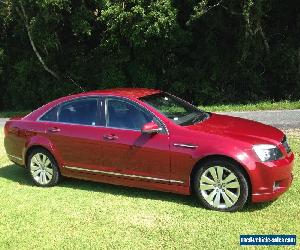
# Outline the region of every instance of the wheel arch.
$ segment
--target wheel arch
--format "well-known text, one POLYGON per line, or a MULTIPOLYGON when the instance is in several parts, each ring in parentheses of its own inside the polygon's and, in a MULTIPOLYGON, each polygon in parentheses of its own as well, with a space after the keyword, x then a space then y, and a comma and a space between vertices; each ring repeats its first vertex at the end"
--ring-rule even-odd
POLYGON ((23 157, 25 165, 26 168, 28 157, 32 151, 33 150, 37 148, 41 148, 46 150, 52 155, 59 167, 60 169, 61 163, 61 158, 57 151, 55 147, 55 145, 53 145, 49 139, 43 136, 36 136, 31 138, 27 141, 23 150, 23 157))
POLYGON ((52 154, 46 147, 39 145, 31 145, 26 151, 24 156, 25 162, 25 167, 28 168, 27 164, 29 155, 30 155, 33 150, 40 148, 46 150, 51 154, 52 154))
MULTIPOLYGON (((50 187, 56 185, 61 179, 61 172, 56 160, 53 154, 48 148, 43 146, 44 145, 32 145, 26 152, 25 156, 26 162, 25 166, 30 174, 31 177, 33 181, 37 186, 44 187, 50 187), (27 163, 31 154, 35 154, 35 152, 39 152, 45 155, 46 155, 52 164, 52 168, 51 179, 48 175, 48 181, 46 181, 46 175, 44 171, 44 177, 41 178, 41 174, 37 181, 33 175, 33 172, 31 168, 27 163)), ((45 171, 45 168, 42 169, 45 171)), ((41 165, 40 168, 41 170, 41 165)), ((47 168, 49 167, 48 165, 47 168)))
POLYGON ((40 148, 49 152, 53 157, 55 160, 55 158, 52 152, 46 147, 42 145, 31 145, 26 151, 24 156, 25 162, 25 167, 28 168, 27 164, 28 158, 31 153, 32 152, 36 149, 40 148))
POLYGON ((190 187, 190 191, 192 194, 194 193, 193 182, 195 175, 198 169, 201 168, 204 163, 209 161, 216 160, 224 160, 233 164, 239 167, 239 168, 243 173, 245 177, 248 184, 249 191, 248 200, 252 199, 251 198, 252 190, 252 185, 250 176, 244 165, 238 161, 231 157, 225 155, 217 154, 215 155, 209 155, 202 158, 197 161, 193 167, 191 172, 190 175, 189 185, 190 187))

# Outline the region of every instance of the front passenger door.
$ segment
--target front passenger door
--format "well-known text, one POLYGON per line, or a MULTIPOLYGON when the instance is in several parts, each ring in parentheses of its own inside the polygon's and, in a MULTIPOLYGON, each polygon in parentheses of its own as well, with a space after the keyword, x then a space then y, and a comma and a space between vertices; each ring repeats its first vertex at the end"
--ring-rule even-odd
POLYGON ((169 181, 170 173, 169 137, 163 126, 153 114, 133 102, 120 98, 107 98, 105 102, 105 113, 106 125, 102 132, 102 152, 103 166, 108 169, 117 169, 119 173, 128 178, 141 179, 149 181, 161 181, 162 178, 164 182, 169 181), (158 123, 162 128, 162 132, 157 134, 150 135, 142 134, 141 129, 144 124, 153 120, 158 123))

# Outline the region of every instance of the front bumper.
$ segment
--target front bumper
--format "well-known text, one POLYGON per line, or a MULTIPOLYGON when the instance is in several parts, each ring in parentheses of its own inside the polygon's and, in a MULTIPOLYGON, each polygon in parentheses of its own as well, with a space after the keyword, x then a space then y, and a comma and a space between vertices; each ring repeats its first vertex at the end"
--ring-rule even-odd
POLYGON ((293 178, 292 172, 294 160, 294 156, 292 152, 283 159, 278 160, 273 162, 257 162, 255 168, 251 171, 250 176, 252 184, 252 202, 259 202, 270 201, 275 199, 288 190, 291 185, 293 178))

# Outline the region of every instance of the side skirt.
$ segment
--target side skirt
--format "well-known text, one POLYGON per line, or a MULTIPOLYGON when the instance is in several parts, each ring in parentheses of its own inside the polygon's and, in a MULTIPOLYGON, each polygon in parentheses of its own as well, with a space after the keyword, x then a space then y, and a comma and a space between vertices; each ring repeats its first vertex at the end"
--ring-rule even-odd
POLYGON ((124 186, 133 187, 151 190, 156 190, 165 192, 169 192, 186 195, 190 195, 191 194, 189 186, 183 186, 180 181, 171 182, 160 182, 164 179, 157 179, 157 182, 147 178, 141 179, 143 178, 139 178, 133 179, 129 177, 132 175, 125 175, 121 174, 117 175, 110 175, 100 172, 102 171, 93 172, 89 172, 76 169, 72 167, 67 168, 66 166, 60 169, 63 176, 79 179, 92 181, 124 186))

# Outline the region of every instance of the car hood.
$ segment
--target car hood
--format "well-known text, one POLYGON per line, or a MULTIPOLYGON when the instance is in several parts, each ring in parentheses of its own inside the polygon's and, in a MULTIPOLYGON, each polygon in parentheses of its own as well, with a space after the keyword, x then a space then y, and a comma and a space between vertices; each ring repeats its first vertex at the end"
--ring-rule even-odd
POLYGON ((223 137, 229 137, 240 140, 247 141, 252 144, 259 143, 269 143, 278 144, 282 140, 284 135, 282 131, 271 126, 254 121, 236 117, 211 113, 211 116, 207 119, 203 121, 187 127, 190 130, 197 132, 219 135, 223 137))

